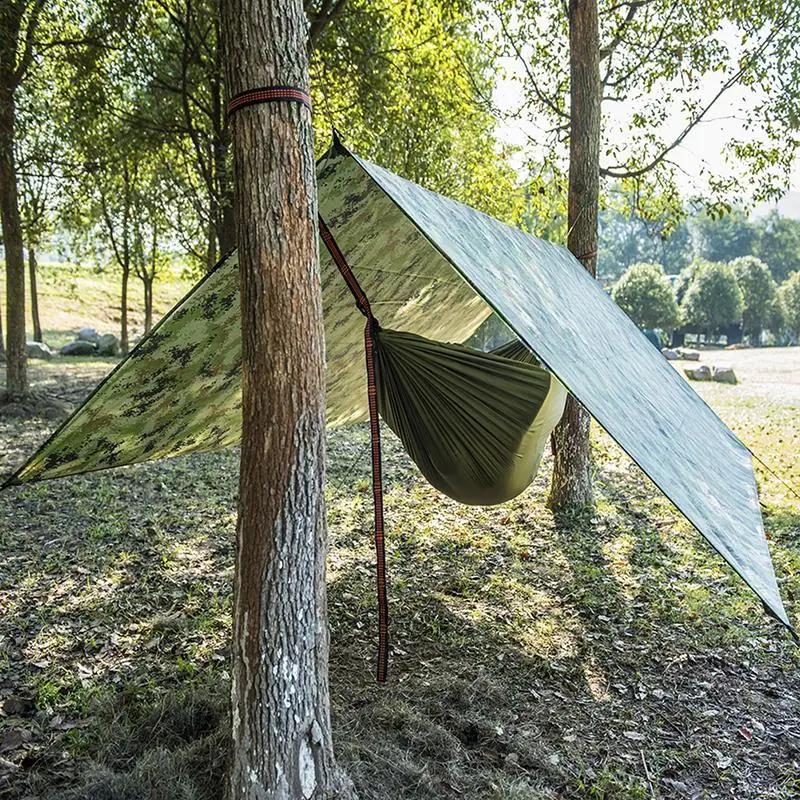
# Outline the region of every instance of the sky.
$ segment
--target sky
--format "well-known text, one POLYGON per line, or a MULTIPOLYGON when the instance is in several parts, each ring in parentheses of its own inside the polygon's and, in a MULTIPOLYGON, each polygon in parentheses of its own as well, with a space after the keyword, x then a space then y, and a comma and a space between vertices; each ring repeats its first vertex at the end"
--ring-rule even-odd
MULTIPOLYGON (((719 99, 705 120, 698 124, 671 156, 678 166, 677 179, 681 191, 688 196, 702 193, 704 182, 701 172, 705 169, 718 176, 735 175, 735 165, 726 160, 723 151, 724 145, 733 138, 747 137, 743 121, 748 107, 754 103, 754 96, 750 89, 735 86, 719 99)), ((506 59, 503 64, 506 76, 497 83, 494 96, 495 104, 501 112, 501 118, 522 106, 523 100, 520 67, 513 59, 506 59)), ((501 122, 498 132, 501 141, 514 145, 524 146, 530 137, 536 138, 541 129, 533 120, 508 120, 501 122)), ((795 164, 785 196, 777 205, 782 214, 800 219, 800 159, 795 164)), ((604 125, 624 128, 626 119, 632 109, 624 104, 607 102, 603 104, 604 125)), ((660 131, 666 141, 673 140, 686 124, 686 118, 674 107, 660 131)), ((712 98, 725 78, 717 74, 706 77, 702 89, 703 97, 712 98)), ((761 216, 775 207, 776 203, 758 203, 751 210, 752 216, 761 216)), ((745 203, 751 199, 746 196, 742 196, 745 203)))

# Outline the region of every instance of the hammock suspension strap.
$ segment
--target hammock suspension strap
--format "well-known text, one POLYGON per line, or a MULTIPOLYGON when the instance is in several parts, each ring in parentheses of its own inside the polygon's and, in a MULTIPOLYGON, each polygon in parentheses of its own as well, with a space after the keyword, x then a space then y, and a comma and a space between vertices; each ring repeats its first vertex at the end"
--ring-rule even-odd
POLYGON ((286 86, 272 86, 246 90, 235 95, 230 100, 227 107, 229 117, 236 111, 247 106, 263 103, 282 101, 296 102, 311 110, 311 99, 305 91, 296 87, 286 86))
POLYGON ((376 573, 379 637, 376 678, 381 684, 386 681, 389 647, 388 624, 388 608, 385 553, 381 442, 377 396, 377 376, 375 356, 376 344, 375 336, 380 327, 373 314, 368 300, 323 219, 319 217, 320 236, 327 249, 354 297, 358 309, 367 318, 364 332, 371 445, 372 489, 374 509, 374 537, 376 556, 376 573))

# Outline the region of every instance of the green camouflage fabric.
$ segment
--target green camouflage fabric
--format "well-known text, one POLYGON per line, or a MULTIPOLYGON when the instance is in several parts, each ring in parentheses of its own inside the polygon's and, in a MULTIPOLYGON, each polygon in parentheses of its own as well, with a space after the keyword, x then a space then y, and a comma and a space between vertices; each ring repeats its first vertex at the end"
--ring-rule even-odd
MULTIPOLYGON (((578 399, 761 599, 771 614, 788 626, 764 532, 750 452, 663 358, 566 249, 531 236, 358 158, 337 142, 318 165, 319 209, 384 327, 440 341, 463 342, 493 310, 578 399)), ((224 260, 133 352, 40 450, 10 479, 13 484, 67 475, 233 444, 240 439, 240 354, 236 255, 224 260)), ((327 353, 328 421, 332 426, 365 418, 366 398, 363 359, 363 320, 327 253, 322 253, 321 270, 327 353)))
MULTIPOLYGON (((241 356, 238 257, 235 252, 222 260, 150 333, 37 452, 10 479, 6 485, 67 476, 193 452, 222 449, 238 443, 241 437, 241 356)), ((490 313, 489 307, 437 253, 351 156, 337 146, 318 163, 319 209, 366 292, 382 325, 437 340, 464 342, 490 313)), ((367 419, 363 336, 364 321, 325 247, 320 248, 326 342, 328 421, 333 426, 367 419)))

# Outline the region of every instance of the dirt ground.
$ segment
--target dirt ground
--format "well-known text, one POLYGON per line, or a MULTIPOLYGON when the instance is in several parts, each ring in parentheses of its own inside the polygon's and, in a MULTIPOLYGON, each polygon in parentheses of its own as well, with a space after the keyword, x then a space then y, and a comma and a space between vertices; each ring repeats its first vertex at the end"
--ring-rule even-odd
MULTIPOLYGON (((355 426, 329 434, 329 483, 331 667, 337 752, 364 798, 506 800, 800 797, 800 657, 788 634, 764 615, 758 602, 631 462, 597 429, 594 436, 597 506, 595 513, 557 518, 545 508, 549 462, 528 492, 501 507, 461 507, 430 489, 391 437, 387 438, 387 513, 392 649, 389 684, 379 687, 373 680, 376 628, 366 427, 355 426)), ((0 797, 183 800, 221 798, 238 454, 230 450, 7 490, 0 501, 0 797)), ((741 438, 797 486, 800 482, 800 348, 704 352, 703 363, 734 366, 739 385, 693 384, 741 438)), ((794 620, 800 608, 800 501, 768 473, 758 471, 765 521, 783 596, 794 620)), ((57 360, 31 369, 36 388, 74 406, 110 366, 111 362, 57 360)), ((0 472, 9 470, 33 450, 58 421, 1 417, 0 472)))

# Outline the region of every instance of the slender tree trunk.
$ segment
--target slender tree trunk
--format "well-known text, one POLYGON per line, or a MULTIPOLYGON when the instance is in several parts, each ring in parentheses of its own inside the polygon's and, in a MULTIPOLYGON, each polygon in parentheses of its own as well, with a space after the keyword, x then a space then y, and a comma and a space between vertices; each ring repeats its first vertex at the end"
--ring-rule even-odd
POLYGON ((152 327, 153 313, 153 289, 154 277, 150 275, 142 278, 143 282, 144 308, 144 334, 147 335, 150 331, 152 327))
POLYGON ((128 329, 128 294, 130 271, 130 264, 122 264, 120 319, 120 351, 122 356, 126 356, 129 352, 128 329))
MULTIPOLYGON (((599 36, 597 0, 569 0, 570 72, 570 116, 571 122, 568 209, 568 247, 582 262, 591 275, 595 274, 597 257, 599 186, 599 159, 601 124, 601 88, 599 68, 599 36)), ((592 504, 592 486, 589 441, 590 416, 573 397, 569 397, 562 420, 554 431, 555 460, 549 502, 551 508, 562 509, 586 506, 592 504)))
MULTIPOLYGON (((350 785, 337 768, 333 754, 329 708, 328 637, 325 574, 327 541, 324 511, 324 347, 317 242, 315 170, 310 112, 296 103, 283 102, 242 108, 232 119, 237 234, 240 258, 243 361, 243 420, 232 655, 232 745, 228 779, 229 795, 235 800, 308 800, 350 796, 350 785)), ((250 88, 273 85, 309 86, 305 17, 301 0, 224 0, 222 6, 228 95, 250 88)))
POLYGON ((6 313, 7 335, 6 360, 6 393, 12 397, 24 396, 29 390, 27 377, 25 319, 25 265, 14 155, 14 93, 3 86, 0 90, 0 210, 6 266, 6 313))
POLYGON ((32 322, 33 328, 33 340, 39 342, 43 341, 42 331, 39 312, 37 278, 37 262, 34 245, 31 242, 28 247, 28 259, 31 307, 32 322))
POLYGON ((3 333, 2 318, 2 313, 0 310, 0 361, 5 361, 5 338, 3 333))
POLYGON ((206 272, 211 271, 216 264, 217 260, 217 240, 215 227, 214 227, 213 221, 208 225, 206 255, 206 272))

